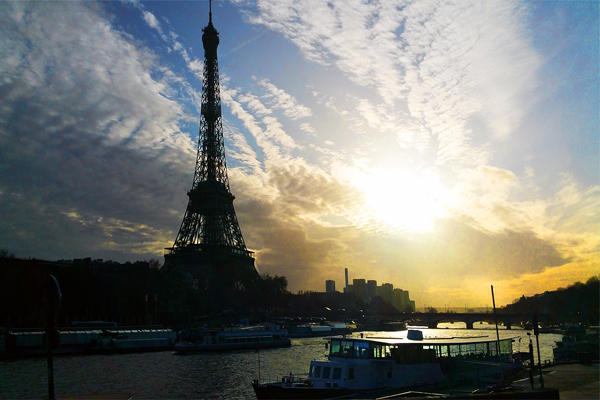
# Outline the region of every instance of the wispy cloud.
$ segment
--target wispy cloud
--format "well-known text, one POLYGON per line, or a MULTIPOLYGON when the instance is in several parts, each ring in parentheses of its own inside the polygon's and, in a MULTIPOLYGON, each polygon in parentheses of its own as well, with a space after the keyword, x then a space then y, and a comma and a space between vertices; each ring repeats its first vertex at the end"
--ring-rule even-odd
POLYGON ((285 115, 290 118, 295 120, 296 119, 309 117, 313 114, 310 109, 298 103, 295 98, 283 90, 278 88, 267 79, 262 79, 257 83, 267 89, 267 98, 271 98, 275 101, 273 107, 279 109, 283 109, 285 115))
POLYGON ((161 29, 159 21, 156 18, 152 13, 147 11, 143 11, 142 13, 144 19, 149 26, 154 29, 161 33, 162 33, 162 29, 161 29))
MULTIPOLYGON (((158 226, 176 228, 177 221, 166 210, 181 209, 183 200, 172 198, 171 192, 184 190, 189 170, 194 158, 193 143, 178 128, 179 121, 188 118, 181 106, 164 95, 171 90, 167 78, 161 81, 154 55, 145 49, 133 46, 125 36, 113 30, 93 3, 13 3, 2 4, 2 35, 12 31, 10 38, 3 37, 0 45, 2 53, 11 55, 0 67, 2 100, 0 117, 1 167, 2 215, 30 213, 29 217, 15 218, 3 222, 2 241, 6 242, 10 236, 16 253, 62 258, 103 250, 101 243, 110 242, 119 226, 126 224, 140 229, 120 230, 122 241, 129 241, 129 248, 158 256, 156 246, 148 246, 140 233, 146 228, 157 232, 158 226), (55 235, 57 225, 62 233, 55 235)), ((164 240, 168 233, 155 235, 153 242, 164 240)))

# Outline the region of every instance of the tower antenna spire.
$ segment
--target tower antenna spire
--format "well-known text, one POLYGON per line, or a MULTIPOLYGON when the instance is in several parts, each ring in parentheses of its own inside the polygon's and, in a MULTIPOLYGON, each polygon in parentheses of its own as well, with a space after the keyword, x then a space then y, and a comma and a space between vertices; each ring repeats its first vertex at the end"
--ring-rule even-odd
POLYGON ((209 23, 212 23, 212 0, 209 0, 209 23))

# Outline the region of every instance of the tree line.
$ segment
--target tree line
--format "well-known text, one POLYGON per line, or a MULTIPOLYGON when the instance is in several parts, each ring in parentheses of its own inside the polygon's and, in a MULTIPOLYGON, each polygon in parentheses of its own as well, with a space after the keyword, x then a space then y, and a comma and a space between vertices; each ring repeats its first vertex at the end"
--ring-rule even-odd
POLYGON ((501 312, 510 313, 532 314, 535 312, 544 316, 545 320, 541 321, 548 325, 555 325, 566 323, 582 324, 586 326, 595 325, 599 324, 600 285, 598 276, 593 276, 584 283, 578 282, 565 288, 560 288, 554 291, 549 291, 529 297, 523 296, 503 308, 501 312))
POLYGON ((141 261, 121 263, 87 258, 52 262, 39 260, 25 260, 12 257, 0 258, 0 327, 42 327, 41 315, 43 284, 47 274, 53 275, 58 280, 62 294, 62 309, 59 325, 68 326, 74 321, 102 320, 116 322, 120 325, 139 325, 158 324, 174 326, 187 326, 201 324, 214 317, 221 317, 223 323, 236 321, 240 315, 246 316, 255 315, 258 320, 287 301, 287 278, 265 273, 252 289, 239 293, 235 303, 229 303, 219 308, 218 299, 208 299, 206 293, 194 286, 192 276, 181 267, 164 268, 158 260, 141 261))
MULTIPOLYGON (((55 275, 60 285, 63 298, 60 325, 67 326, 74 321, 102 320, 115 322, 121 325, 143 325, 192 326, 206 323, 219 324, 239 322, 240 317, 250 318, 255 322, 262 322, 277 316, 319 316, 337 320, 352 319, 381 315, 392 315, 399 311, 377 297, 367 304, 351 294, 300 292, 294 295, 287 290, 288 280, 283 276, 264 274, 254 283, 218 298, 197 286, 189 272, 180 267, 165 267, 157 260, 120 263, 87 258, 52 262, 39 260, 27 260, 16 258, 9 251, 0 250, 0 327, 41 327, 42 291, 46 274, 55 275)), ((529 314, 537 313, 544 316, 543 322, 550 325, 568 322, 588 325, 599 325, 599 277, 593 276, 584 283, 578 282, 568 287, 528 297, 523 296, 498 311, 506 313, 529 314)))

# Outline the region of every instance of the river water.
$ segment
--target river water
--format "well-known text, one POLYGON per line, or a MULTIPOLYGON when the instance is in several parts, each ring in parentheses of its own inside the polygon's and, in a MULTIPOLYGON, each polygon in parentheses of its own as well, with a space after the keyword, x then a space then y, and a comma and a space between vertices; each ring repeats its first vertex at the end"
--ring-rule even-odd
MULTIPOLYGON (((291 372, 307 374, 310 360, 326 358, 325 338, 304 339, 292 339, 292 347, 288 348, 230 353, 211 353, 179 356, 170 351, 130 354, 72 356, 55 357, 54 361, 55 391, 56 398, 104 394, 129 394, 135 399, 169 398, 232 399, 255 399, 251 384, 256 378, 262 381, 279 380, 280 376, 291 372)), ((0 361, 0 398, 21 399, 42 398, 48 396, 46 359, 18 359, 0 361)), ((426 337, 496 336, 495 327, 485 323, 476 325, 474 330, 466 330, 464 324, 459 323, 438 325, 440 329, 419 328, 426 337)), ((540 334, 540 350, 542 362, 553 359, 552 348, 563 336, 555 334, 540 334)), ((500 338, 516 336, 513 349, 527 352, 529 340, 526 331, 499 329, 500 338)), ((363 336, 405 337, 407 331, 394 332, 364 332, 363 336)))

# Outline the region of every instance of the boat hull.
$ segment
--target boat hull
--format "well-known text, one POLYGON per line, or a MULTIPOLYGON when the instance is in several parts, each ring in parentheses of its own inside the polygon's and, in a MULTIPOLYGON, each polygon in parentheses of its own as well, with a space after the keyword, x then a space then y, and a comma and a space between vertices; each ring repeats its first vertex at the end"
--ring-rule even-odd
POLYGON ((300 386, 290 387, 274 384, 265 384, 253 383, 253 388, 255 392, 257 399, 329 399, 349 397, 363 398, 365 399, 374 398, 397 393, 399 389, 384 388, 372 389, 325 388, 317 388, 306 386, 300 386))
POLYGON ((306 387, 288 387, 278 386, 274 384, 260 384, 254 383, 253 386, 257 399, 324 399, 347 398, 373 399, 402 394, 401 398, 417 398, 419 399, 442 398, 457 400, 462 400, 473 399, 471 400, 484 399, 505 400, 512 399, 529 400, 538 399, 543 400, 560 399, 559 392, 557 389, 521 390, 491 392, 469 393, 454 395, 435 394, 423 392, 413 391, 406 392, 406 389, 388 388, 384 388, 368 390, 357 390, 338 388, 333 388, 321 389, 306 387))

